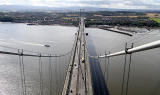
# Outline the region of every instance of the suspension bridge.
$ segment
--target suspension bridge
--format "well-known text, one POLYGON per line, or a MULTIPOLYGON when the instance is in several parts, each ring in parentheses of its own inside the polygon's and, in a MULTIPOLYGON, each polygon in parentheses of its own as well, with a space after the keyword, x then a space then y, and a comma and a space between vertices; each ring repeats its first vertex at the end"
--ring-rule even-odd
MULTIPOLYGON (((153 49, 158 48, 160 47, 160 40, 159 40, 139 46, 135 47, 133 43, 129 48, 127 44, 126 45, 124 49, 124 50, 118 52, 112 53, 111 52, 107 53, 105 51, 104 55, 97 55, 96 52, 90 51, 88 48, 88 44, 86 38, 84 17, 81 17, 79 23, 78 31, 75 35, 75 38, 72 50, 63 55, 53 54, 48 54, 36 52, 28 51, 33 53, 26 53, 26 50, 20 49, 11 48, 11 49, 17 50, 17 52, 1 51, 0 52, 1 56, 3 54, 13 56, 18 56, 18 59, 21 84, 19 92, 19 95, 109 95, 108 85, 110 60, 111 57, 117 56, 124 55, 124 63, 121 88, 121 93, 118 94, 121 95, 128 95, 128 91, 130 78, 130 70, 132 61, 132 54, 135 53, 153 49), (34 83, 36 88, 31 88, 28 81, 27 75, 27 71, 29 70, 24 60, 25 58, 26 57, 28 58, 25 60, 30 60, 33 58, 37 61, 36 65, 37 71, 38 72, 37 76, 33 76, 31 77, 37 78, 38 75, 38 82, 34 83), (101 64, 103 63, 105 64, 104 69, 102 72, 102 68, 101 64), (127 65, 127 56, 129 56, 129 60, 127 65)), ((3 47, 8 48, 10 48, 5 46, 3 47)))

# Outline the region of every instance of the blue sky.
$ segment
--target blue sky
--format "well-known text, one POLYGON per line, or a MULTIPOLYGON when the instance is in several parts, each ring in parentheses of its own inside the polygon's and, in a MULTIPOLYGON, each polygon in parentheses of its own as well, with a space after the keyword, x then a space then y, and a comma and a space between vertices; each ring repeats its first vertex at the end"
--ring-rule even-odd
POLYGON ((106 8, 110 8, 127 9, 158 9, 159 11, 160 7, 160 0, 0 0, 0 5, 24 5, 41 6, 58 7, 71 7, 75 6, 82 7, 91 7, 106 8))

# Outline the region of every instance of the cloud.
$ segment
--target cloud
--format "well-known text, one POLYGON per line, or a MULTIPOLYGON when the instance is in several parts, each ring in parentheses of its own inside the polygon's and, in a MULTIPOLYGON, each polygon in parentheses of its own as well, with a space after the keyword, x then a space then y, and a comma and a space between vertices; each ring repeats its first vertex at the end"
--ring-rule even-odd
POLYGON ((84 7, 93 7, 106 8, 110 8, 127 9, 160 9, 160 0, 146 0, 148 1, 144 0, 0 0, 0 5, 26 5, 41 6, 58 7, 71 7, 75 6, 84 7))

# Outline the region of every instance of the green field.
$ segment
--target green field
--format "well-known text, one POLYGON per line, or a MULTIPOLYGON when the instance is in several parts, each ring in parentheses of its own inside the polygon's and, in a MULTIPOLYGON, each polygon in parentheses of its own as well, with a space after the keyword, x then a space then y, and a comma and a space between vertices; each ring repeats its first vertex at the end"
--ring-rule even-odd
POLYGON ((158 23, 160 23, 160 18, 150 18, 150 20, 152 20, 158 23))

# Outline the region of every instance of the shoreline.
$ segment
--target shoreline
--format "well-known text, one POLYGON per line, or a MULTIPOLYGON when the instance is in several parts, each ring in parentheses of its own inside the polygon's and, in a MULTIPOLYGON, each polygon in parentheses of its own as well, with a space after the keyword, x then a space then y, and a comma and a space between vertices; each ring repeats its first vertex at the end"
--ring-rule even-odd
POLYGON ((106 30, 117 33, 122 34, 129 36, 133 36, 135 32, 131 32, 126 30, 120 30, 114 26, 115 27, 111 26, 93 26, 89 28, 98 28, 99 29, 106 30))
POLYGON ((154 30, 160 30, 160 28, 159 27, 153 28, 151 28, 147 27, 149 28, 143 27, 133 27, 129 26, 131 27, 122 26, 118 27, 120 26, 116 26, 102 25, 94 25, 87 28, 96 28, 104 30, 107 30, 111 32, 114 32, 126 35, 130 36, 134 36, 134 34, 139 33, 144 33, 154 30))
POLYGON ((73 25, 69 25, 59 24, 38 24, 28 25, 26 24, 32 24, 30 23, 18 22, 0 22, 1 24, 4 23, 8 24, 6 23, 11 24, 25 24, 28 26, 60 26, 73 27, 77 27, 73 25))

